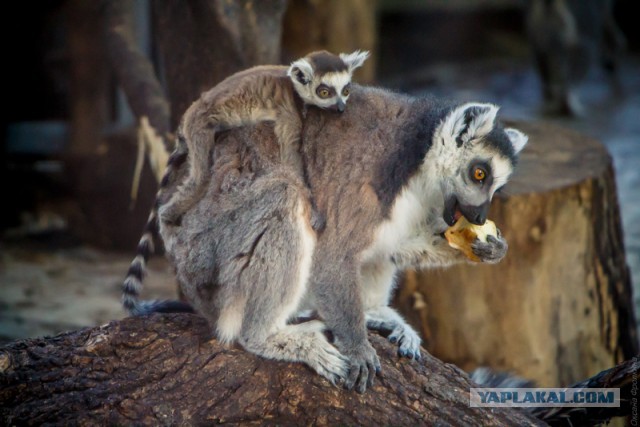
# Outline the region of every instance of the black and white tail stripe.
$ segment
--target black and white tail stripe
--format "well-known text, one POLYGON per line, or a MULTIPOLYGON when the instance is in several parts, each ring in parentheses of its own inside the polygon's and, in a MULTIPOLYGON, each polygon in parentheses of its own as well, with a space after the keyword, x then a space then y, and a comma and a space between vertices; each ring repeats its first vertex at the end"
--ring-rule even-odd
POLYGON ((156 208, 154 207, 146 223, 144 232, 137 246, 137 254, 130 266, 123 284, 123 304, 126 310, 135 315, 139 314, 140 305, 138 299, 142 287, 142 283, 146 272, 146 265, 151 254, 154 253, 154 237, 157 233, 158 225, 156 208))
POLYGON ((124 308, 132 315, 140 315, 153 312, 194 312, 188 304, 176 301, 140 301, 139 296, 146 271, 146 266, 150 256, 155 252, 154 240, 158 235, 159 228, 158 217, 159 202, 166 188, 173 180, 176 171, 187 158, 186 143, 180 138, 176 148, 169 158, 166 171, 161 181, 154 205, 149 216, 142 236, 138 243, 136 256, 130 265, 122 287, 123 293, 122 299, 124 308))

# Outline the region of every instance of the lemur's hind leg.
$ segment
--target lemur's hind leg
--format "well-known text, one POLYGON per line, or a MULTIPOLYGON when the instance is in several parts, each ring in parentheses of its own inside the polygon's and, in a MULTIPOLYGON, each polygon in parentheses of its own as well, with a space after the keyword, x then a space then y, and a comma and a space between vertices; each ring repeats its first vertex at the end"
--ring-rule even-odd
POLYGON ((392 343, 397 343, 399 356, 417 359, 421 359, 420 347, 421 339, 417 333, 395 310, 388 306, 395 282, 396 267, 390 262, 378 260, 380 262, 364 264, 361 271, 363 286, 363 292, 365 307, 365 320, 368 329, 389 333, 388 338, 392 343))
POLYGON ((219 300, 223 302, 216 328, 219 338, 229 341, 236 339, 247 350, 260 356, 276 360, 301 362, 305 363, 334 384, 345 378, 348 370, 347 360, 324 336, 325 323, 316 320, 295 325, 287 324, 298 310, 305 295, 315 244, 315 236, 308 223, 308 205, 301 187, 294 188, 290 181, 285 180, 275 185, 265 186, 263 195, 257 195, 247 207, 256 206, 258 218, 251 214, 244 218, 236 218, 237 225, 252 236, 248 249, 240 248, 241 253, 221 269, 220 276, 223 282, 219 300), (276 209, 265 209, 261 199, 275 201, 276 209))
POLYGON ((325 324, 317 319, 293 325, 287 325, 280 329, 268 332, 264 338, 247 336, 241 336, 240 343, 249 351, 270 359, 305 363, 319 374, 328 379, 332 384, 337 385, 347 377, 348 371, 348 360, 332 345, 328 341, 323 332, 326 328, 325 324))

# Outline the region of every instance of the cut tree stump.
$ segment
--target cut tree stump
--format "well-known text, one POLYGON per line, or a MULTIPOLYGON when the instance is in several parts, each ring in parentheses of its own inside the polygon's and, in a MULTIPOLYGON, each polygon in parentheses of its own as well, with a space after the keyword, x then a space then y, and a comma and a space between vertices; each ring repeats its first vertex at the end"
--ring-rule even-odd
POLYGON ((240 349, 224 347, 211 338, 207 323, 197 315, 177 314, 123 319, 101 327, 89 328, 52 337, 17 341, 0 348, 0 417, 3 425, 71 424, 76 425, 201 425, 205 424, 350 425, 543 425, 540 421, 517 409, 469 408, 469 380, 463 372, 426 354, 421 362, 398 358, 396 346, 377 334, 371 334, 370 338, 380 357, 383 369, 374 386, 362 395, 335 387, 302 364, 268 361, 240 349))
POLYGON ((607 151, 599 142, 571 131, 547 124, 511 123, 530 136, 514 176, 502 195, 495 198, 490 215, 509 242, 509 250, 505 259, 498 265, 462 265, 440 271, 408 272, 396 302, 427 340, 426 348, 436 357, 470 370, 480 365, 514 372, 543 386, 565 386, 637 355, 638 349, 629 272, 626 263, 612 160, 607 151))

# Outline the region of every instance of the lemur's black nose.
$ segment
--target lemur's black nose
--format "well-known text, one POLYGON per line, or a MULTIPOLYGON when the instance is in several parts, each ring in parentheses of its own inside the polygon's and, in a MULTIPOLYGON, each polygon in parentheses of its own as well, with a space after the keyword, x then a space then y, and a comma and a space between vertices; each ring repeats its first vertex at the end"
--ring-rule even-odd
POLYGON ((337 111, 341 113, 345 111, 346 104, 341 100, 339 100, 337 104, 337 111))
POLYGON ((460 210, 467 220, 472 223, 478 225, 483 225, 487 219, 490 206, 490 202, 488 201, 478 206, 464 205, 460 205, 460 210))
POLYGON ((486 215, 478 214, 475 218, 473 222, 478 225, 481 225, 485 223, 486 219, 486 215))

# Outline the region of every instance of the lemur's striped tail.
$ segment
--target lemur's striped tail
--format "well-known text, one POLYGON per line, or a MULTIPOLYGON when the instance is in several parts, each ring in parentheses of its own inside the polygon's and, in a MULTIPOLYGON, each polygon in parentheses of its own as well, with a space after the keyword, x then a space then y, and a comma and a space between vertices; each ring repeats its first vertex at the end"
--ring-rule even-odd
POLYGON ((176 149, 169 158, 166 171, 160 184, 155 203, 148 218, 143 234, 137 246, 137 254, 130 266, 122 287, 123 293, 122 299, 124 308, 132 315, 140 315, 155 312, 193 312, 192 307, 185 303, 177 301, 140 301, 139 296, 146 271, 146 266, 150 256, 154 253, 154 238, 158 237, 159 225, 158 214, 159 202, 166 188, 172 180, 176 170, 186 159, 187 155, 185 151, 186 145, 183 141, 179 141, 176 149))

